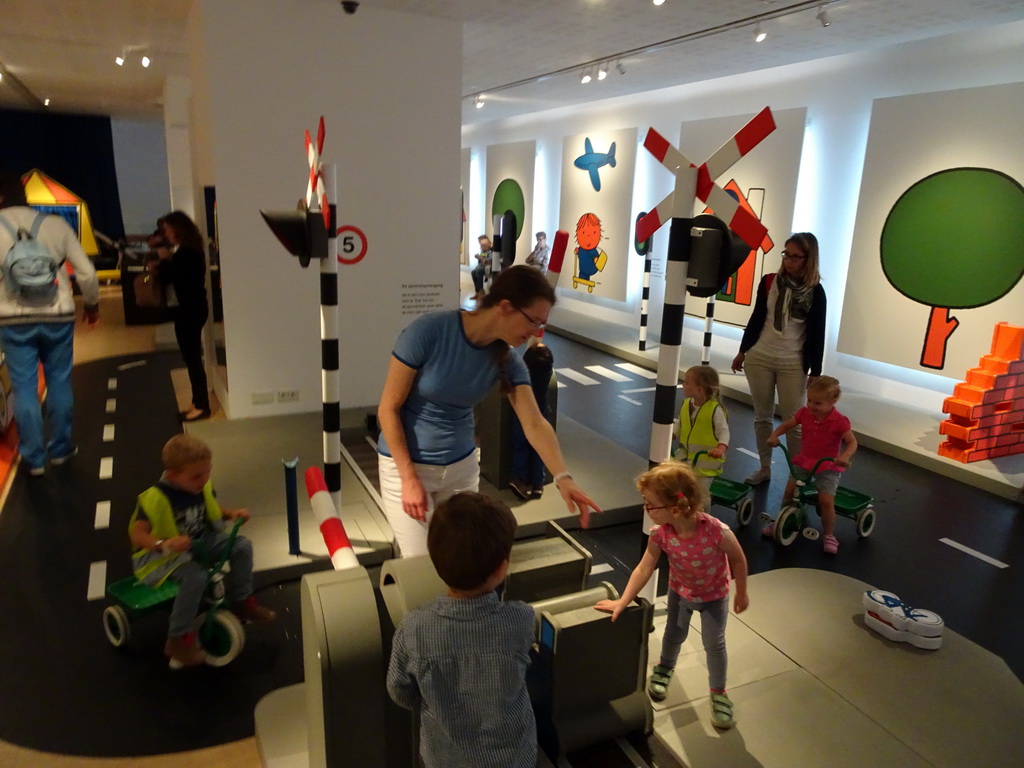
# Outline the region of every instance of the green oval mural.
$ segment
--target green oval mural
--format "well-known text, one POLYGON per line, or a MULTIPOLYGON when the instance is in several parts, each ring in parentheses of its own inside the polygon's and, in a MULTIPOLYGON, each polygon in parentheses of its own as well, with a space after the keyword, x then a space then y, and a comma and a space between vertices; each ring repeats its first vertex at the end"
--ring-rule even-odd
POLYGON ((522 233, 525 217, 525 198, 519 183, 512 179, 505 179, 499 183, 495 191, 492 204, 492 216, 503 216, 506 210, 511 210, 516 218, 516 239, 518 240, 522 233))

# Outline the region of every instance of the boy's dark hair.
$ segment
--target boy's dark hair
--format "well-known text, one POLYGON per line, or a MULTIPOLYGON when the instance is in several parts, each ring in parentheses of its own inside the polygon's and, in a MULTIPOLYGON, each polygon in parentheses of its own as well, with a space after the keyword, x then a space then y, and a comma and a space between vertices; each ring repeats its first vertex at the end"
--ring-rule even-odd
POLYGON ((438 574, 449 587, 460 590, 474 590, 484 584, 510 554, 517 525, 513 514, 504 502, 473 492, 460 492, 438 505, 430 522, 427 540, 428 552, 438 574))
POLYGON ((0 170, 0 204, 0 208, 16 206, 27 206, 24 186, 20 176, 5 170, 0 170))
POLYGON ((553 364, 553 354, 548 346, 540 343, 530 347, 524 352, 523 357, 525 363, 531 374, 536 370, 550 369, 553 364))

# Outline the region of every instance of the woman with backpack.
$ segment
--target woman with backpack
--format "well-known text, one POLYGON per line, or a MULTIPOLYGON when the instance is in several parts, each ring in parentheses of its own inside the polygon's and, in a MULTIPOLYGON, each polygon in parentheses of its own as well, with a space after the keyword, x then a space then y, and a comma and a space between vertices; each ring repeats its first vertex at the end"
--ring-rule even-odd
POLYGON ((183 422, 190 422, 208 418, 211 414, 209 395, 202 348, 202 331, 209 314, 205 282, 206 266, 203 238, 197 226, 188 215, 181 211, 174 211, 161 218, 158 224, 171 247, 156 250, 159 256, 158 273, 162 284, 168 289, 167 301, 173 321, 179 349, 188 371, 192 392, 192 406, 178 414, 183 422))
MULTIPOLYGON (((766 274, 759 284, 755 305, 741 340, 740 350, 732 362, 732 371, 745 373, 750 390, 754 412, 755 435, 761 467, 745 479, 749 485, 758 485, 771 480, 771 447, 766 443, 774 428, 774 415, 777 392, 782 420, 788 420, 803 405, 808 381, 821 374, 825 332, 826 294, 820 283, 818 240, 811 232, 792 234, 785 244, 779 272, 766 274)), ((795 456, 800 450, 800 435, 797 427, 786 436, 790 453, 795 456)))

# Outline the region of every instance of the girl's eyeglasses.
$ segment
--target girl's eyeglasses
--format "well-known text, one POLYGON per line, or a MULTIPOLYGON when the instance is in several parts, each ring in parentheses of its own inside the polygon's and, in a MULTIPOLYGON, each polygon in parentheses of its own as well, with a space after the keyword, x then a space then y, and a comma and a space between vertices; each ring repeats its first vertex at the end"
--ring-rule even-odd
POLYGON ((650 513, 651 511, 663 509, 673 508, 677 505, 673 505, 653 506, 645 501, 643 504, 643 508, 646 512, 650 513))

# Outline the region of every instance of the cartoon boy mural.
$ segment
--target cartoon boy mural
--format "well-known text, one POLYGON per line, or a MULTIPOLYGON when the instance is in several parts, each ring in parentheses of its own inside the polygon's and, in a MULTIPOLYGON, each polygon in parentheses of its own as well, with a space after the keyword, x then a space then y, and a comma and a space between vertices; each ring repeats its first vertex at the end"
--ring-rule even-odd
POLYGON ((607 262, 607 254, 598 247, 602 236, 601 223, 596 214, 588 211, 578 220, 576 228, 576 239, 579 246, 575 249, 577 268, 577 274, 573 281, 573 287, 583 284, 588 287, 588 291, 592 293, 595 283, 592 279, 595 274, 603 270, 607 262))

